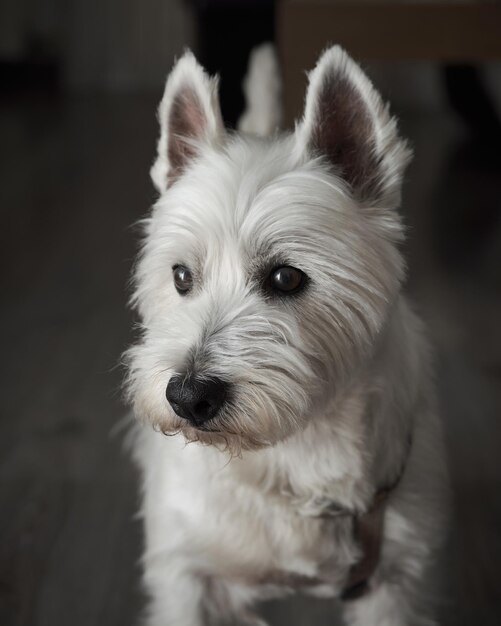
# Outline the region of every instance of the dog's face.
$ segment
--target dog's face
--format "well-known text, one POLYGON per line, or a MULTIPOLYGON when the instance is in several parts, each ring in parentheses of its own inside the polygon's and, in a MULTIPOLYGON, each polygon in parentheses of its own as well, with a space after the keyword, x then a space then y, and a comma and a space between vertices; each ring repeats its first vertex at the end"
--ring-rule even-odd
POLYGON ((146 225, 145 241, 137 270, 135 300, 143 320, 143 340, 130 351, 130 390, 139 417, 147 418, 165 432, 183 432, 186 439, 227 446, 234 452, 272 445, 308 424, 349 384, 355 372, 370 359, 400 284, 404 268, 396 245, 402 235, 395 208, 398 203, 400 179, 409 155, 379 98, 362 72, 339 48, 326 52, 310 76, 304 119, 292 135, 267 140, 225 134, 217 101, 217 82, 206 77, 191 55, 185 55, 172 71, 160 109, 161 134, 158 157, 151 174, 161 194, 146 225))

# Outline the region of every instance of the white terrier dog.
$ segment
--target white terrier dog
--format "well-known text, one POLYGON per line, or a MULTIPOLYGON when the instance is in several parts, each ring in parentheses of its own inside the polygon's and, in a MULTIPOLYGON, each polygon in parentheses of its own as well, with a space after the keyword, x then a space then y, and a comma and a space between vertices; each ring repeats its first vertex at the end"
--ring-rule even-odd
POLYGON ((440 429, 431 381, 428 348, 419 322, 401 292, 405 266, 399 248, 404 235, 398 212, 402 175, 411 155, 385 105, 362 70, 337 46, 326 51, 310 75, 304 115, 293 133, 263 137, 279 120, 276 68, 270 48, 258 52, 247 85, 251 107, 241 123, 247 134, 225 132, 218 103, 218 80, 207 76, 189 51, 179 60, 170 74, 159 110, 161 133, 152 179, 161 194, 145 224, 144 242, 137 268, 134 300, 142 320, 142 338, 130 351, 128 387, 138 418, 156 426, 138 431, 134 454, 142 470, 145 531, 144 580, 150 599, 147 623, 153 626, 191 626, 235 620, 247 624, 264 624, 253 612, 252 604, 296 590, 322 597, 341 596, 348 625, 389 626, 434 623, 431 609, 423 601, 428 567, 441 540, 447 491, 440 429))

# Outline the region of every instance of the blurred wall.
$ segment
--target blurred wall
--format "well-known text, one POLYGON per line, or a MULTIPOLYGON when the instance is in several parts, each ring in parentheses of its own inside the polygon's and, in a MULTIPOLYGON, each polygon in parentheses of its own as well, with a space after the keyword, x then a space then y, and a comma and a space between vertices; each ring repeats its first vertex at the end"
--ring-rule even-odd
POLYGON ((66 6, 71 3, 58 0, 0 0, 0 60, 16 60, 25 57, 36 42, 42 41, 55 43, 58 38, 66 6))
POLYGON ((56 60, 60 67, 64 86, 73 91, 94 90, 141 90, 156 87, 162 84, 175 56, 187 46, 193 45, 193 19, 188 3, 183 0, 0 0, 0 60, 12 62, 56 60))
POLYGON ((183 0, 72 0, 64 44, 66 60, 64 71, 65 81, 70 88, 78 90, 93 88, 112 90, 147 89, 162 84, 176 54, 193 43, 193 20, 189 9, 183 0))

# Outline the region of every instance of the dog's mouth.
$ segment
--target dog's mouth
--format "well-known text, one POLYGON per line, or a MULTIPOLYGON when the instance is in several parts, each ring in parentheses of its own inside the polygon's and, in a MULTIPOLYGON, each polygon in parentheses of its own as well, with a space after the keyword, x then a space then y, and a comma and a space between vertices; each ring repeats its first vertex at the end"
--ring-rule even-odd
POLYGON ((177 417, 175 423, 161 423, 157 425, 157 429, 167 436, 171 436, 182 435, 187 444, 198 442, 203 445, 214 447, 222 451, 227 452, 233 457, 241 455, 243 451, 258 450, 272 445, 272 442, 265 440, 254 433, 237 430, 234 425, 227 423, 221 423, 220 417, 215 417, 200 424, 177 417))
POLYGON ((193 423, 189 426, 200 432, 214 433, 217 434, 217 433, 222 434, 222 432, 212 420, 208 422, 200 423, 201 424, 193 423))
POLYGON ((213 418, 202 423, 188 422, 182 429, 183 434, 187 431, 193 431, 204 434, 223 437, 245 437, 244 433, 238 431, 226 424, 223 425, 218 418, 213 418))
MULTIPOLYGON (((174 428, 172 429, 183 433, 188 430, 194 430, 199 432, 214 433, 223 435, 228 430, 225 424, 224 427, 221 423, 222 420, 220 415, 216 415, 207 419, 197 419, 194 417, 187 418, 182 416, 176 409, 176 407, 172 406, 175 415, 174 420, 174 428)), ((236 433, 227 433, 230 434, 238 434, 236 433)))

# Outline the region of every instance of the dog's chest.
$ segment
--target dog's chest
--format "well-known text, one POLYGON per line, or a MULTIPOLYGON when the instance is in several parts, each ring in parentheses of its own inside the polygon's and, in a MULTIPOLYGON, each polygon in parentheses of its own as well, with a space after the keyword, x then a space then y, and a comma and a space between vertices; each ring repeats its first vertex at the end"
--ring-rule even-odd
POLYGON ((207 542, 221 541, 219 551, 223 559, 217 561, 218 573, 228 580, 266 587, 290 588, 325 596, 334 595, 342 585, 354 554, 352 520, 350 516, 326 517, 305 515, 301 508, 290 495, 267 494, 248 486, 241 485, 231 488, 229 482, 228 491, 229 499, 214 493, 214 504, 217 510, 225 512, 217 516, 220 523, 212 528, 213 536, 208 531, 207 542))
POLYGON ((338 591, 354 558, 352 517, 322 515, 333 502, 313 491, 295 495, 285 484, 270 485, 266 476, 261 476, 257 468, 235 460, 224 467, 208 449, 200 450, 188 447, 179 455, 169 493, 170 504, 182 518, 187 540, 204 557, 208 574, 233 582, 268 587, 300 589, 318 595, 333 595, 338 591))

